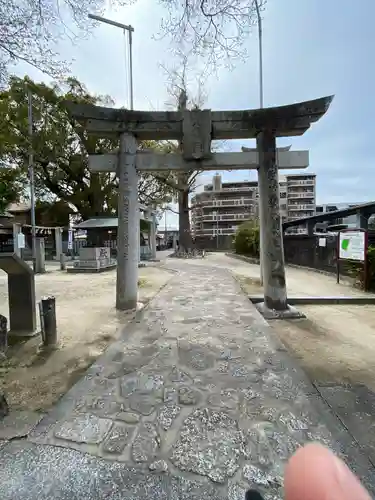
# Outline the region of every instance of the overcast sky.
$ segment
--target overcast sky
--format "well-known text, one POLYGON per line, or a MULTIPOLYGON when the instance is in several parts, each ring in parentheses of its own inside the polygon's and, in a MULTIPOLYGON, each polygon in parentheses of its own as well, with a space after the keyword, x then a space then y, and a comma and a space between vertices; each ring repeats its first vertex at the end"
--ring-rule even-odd
MULTIPOLYGON (((329 112, 302 137, 289 140, 279 139, 279 145, 291 143, 293 149, 310 149, 310 171, 317 174, 317 202, 363 202, 375 199, 374 147, 375 87, 374 83, 375 23, 375 0, 269 0, 263 16, 264 60, 264 106, 282 105, 335 94, 335 98, 329 112)), ((106 16, 134 26, 134 87, 135 109, 165 109, 168 98, 166 87, 167 76, 160 65, 173 66, 168 49, 168 40, 156 41, 151 36, 158 33, 158 26, 163 10, 157 0, 138 0, 134 6, 106 12, 106 16)), ((112 96, 119 107, 128 104, 128 83, 125 77, 124 42, 121 30, 101 24, 94 32, 93 37, 74 46, 64 44, 59 47, 66 58, 74 59, 72 71, 91 91, 112 96)), ((247 41, 250 56, 245 63, 239 62, 232 72, 222 68, 217 77, 212 77, 207 82, 208 97, 206 106, 215 109, 244 109, 255 108, 259 105, 257 35, 256 30, 247 41)), ((244 179, 250 176, 243 171, 222 174, 225 179, 244 179)), ((239 152, 242 144, 253 145, 252 141, 232 141, 225 146, 239 152)), ((23 65, 17 70, 39 80, 44 78, 23 65)), ((175 217, 168 214, 168 224, 175 224, 175 217)))

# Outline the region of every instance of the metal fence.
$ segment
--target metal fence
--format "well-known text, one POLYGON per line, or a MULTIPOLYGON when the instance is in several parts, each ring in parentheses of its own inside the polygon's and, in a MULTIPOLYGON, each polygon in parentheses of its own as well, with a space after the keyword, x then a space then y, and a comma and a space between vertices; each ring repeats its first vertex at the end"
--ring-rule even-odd
MULTIPOLYGON (((310 236, 302 234, 284 235, 284 253, 286 263, 293 264, 333 273, 337 272, 337 247, 338 249, 337 235, 316 235, 310 236), (318 241, 325 237, 325 245, 321 246, 318 241)), ((352 266, 348 262, 340 261, 339 264, 340 274, 349 275, 352 266)), ((375 231, 369 231, 369 245, 375 245, 375 231)))

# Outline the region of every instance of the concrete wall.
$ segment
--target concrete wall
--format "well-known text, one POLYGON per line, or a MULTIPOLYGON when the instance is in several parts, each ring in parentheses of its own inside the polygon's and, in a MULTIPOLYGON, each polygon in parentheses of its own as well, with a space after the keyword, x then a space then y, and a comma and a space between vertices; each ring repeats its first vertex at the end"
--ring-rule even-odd
POLYGON ((213 238, 208 236, 204 237, 196 237, 195 244, 196 248, 208 250, 212 250, 227 251, 233 249, 233 239, 234 235, 219 235, 218 241, 216 236, 213 238))

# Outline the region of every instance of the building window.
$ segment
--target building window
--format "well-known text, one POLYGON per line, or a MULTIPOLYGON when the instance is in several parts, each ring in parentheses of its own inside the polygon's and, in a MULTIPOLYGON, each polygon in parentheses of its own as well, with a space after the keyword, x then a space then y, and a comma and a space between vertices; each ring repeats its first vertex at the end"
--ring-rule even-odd
POLYGON ((286 194, 288 193, 284 192, 280 192, 280 198, 286 198, 286 194))

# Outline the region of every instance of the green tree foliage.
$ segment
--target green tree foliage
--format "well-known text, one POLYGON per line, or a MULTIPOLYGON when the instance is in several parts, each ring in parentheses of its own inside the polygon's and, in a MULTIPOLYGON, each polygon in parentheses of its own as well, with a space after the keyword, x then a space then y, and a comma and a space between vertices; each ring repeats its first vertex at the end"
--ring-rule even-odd
POLYGON ((6 209, 9 204, 19 201, 20 196, 24 189, 25 176, 19 169, 15 168, 10 168, 8 169, 0 167, 0 215, 5 212, 6 209))
MULTIPOLYGON (((61 200, 74 206, 84 219, 97 215, 116 213, 118 180, 115 173, 91 173, 88 168, 88 155, 105 153, 119 146, 117 138, 99 138, 88 135, 84 128, 72 119, 65 106, 66 100, 72 100, 76 102, 107 105, 112 102, 108 97, 91 95, 77 79, 69 79, 62 85, 55 85, 38 84, 30 80, 13 77, 8 88, 0 94, 0 137, 5 139, 0 151, 0 166, 26 172, 27 168, 30 142, 28 134, 28 117, 27 94, 29 88, 32 94, 34 124, 32 142, 34 153, 35 184, 37 197, 42 200, 54 201, 61 200)), ((139 199, 141 203, 158 205, 170 201, 170 188, 150 175, 141 177, 139 184, 139 199)))
POLYGON ((258 258, 260 249, 260 233, 259 224, 257 220, 251 220, 245 222, 238 227, 235 237, 234 242, 235 252, 239 254, 258 258))

